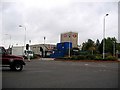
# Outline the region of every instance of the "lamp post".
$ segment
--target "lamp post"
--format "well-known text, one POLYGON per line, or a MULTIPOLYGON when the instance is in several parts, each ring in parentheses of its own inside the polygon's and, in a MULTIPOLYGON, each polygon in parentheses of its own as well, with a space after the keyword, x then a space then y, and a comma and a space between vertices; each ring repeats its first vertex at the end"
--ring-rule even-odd
POLYGON ((25 31, 24 42, 24 47, 25 49, 26 41, 26 27, 21 25, 19 25, 19 27, 23 27, 25 31))
POLYGON ((43 53, 43 57, 45 57, 45 41, 46 37, 44 35, 44 48, 43 53))
POLYGON ((103 24, 103 59, 105 59, 105 20, 106 16, 110 15, 108 14, 107 13, 104 17, 103 24))
POLYGON ((70 33, 69 35, 69 58, 70 56, 70 33))

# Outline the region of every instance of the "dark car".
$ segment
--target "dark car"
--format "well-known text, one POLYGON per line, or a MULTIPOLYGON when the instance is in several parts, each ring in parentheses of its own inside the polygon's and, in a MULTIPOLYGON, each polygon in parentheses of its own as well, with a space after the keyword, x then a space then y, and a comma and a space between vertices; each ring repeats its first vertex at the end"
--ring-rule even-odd
POLYGON ((2 63, 2 67, 10 67, 11 70, 20 71, 23 69, 23 65, 25 65, 24 58, 19 56, 11 55, 6 52, 5 48, 0 46, 0 62, 2 63))

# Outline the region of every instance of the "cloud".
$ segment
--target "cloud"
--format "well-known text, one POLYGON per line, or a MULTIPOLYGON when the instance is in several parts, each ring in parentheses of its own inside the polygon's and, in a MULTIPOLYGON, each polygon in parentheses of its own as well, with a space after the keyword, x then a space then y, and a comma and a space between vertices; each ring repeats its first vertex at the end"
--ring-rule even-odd
MULTIPOLYGON (((120 24, 120 2, 119 0, 118 7, 118 24, 120 24)), ((118 25, 118 41, 120 44, 120 25, 118 25)))
MULTIPOLYGON (((24 37, 25 31, 24 33, 24 28, 20 28, 17 26, 21 25, 25 26, 27 31, 27 44, 30 39, 32 42, 32 44, 43 43, 43 37, 46 36, 46 43, 52 43, 56 44, 56 43, 60 42, 60 35, 61 33, 69 31, 78 32, 79 35, 78 44, 80 44, 90 38, 94 40, 98 39, 102 40, 103 28, 103 16, 107 13, 111 14, 106 18, 106 37, 116 37, 117 39, 118 29, 118 22, 117 24, 118 18, 117 19, 118 13, 118 3, 116 2, 82 2, 78 0, 51 0, 37 0, 33 2, 33 0, 29 0, 28 4, 28 0, 24 0, 16 1, 16 0, 12 2, 3 2, 2 5, 2 29, 4 34, 6 33, 12 36, 12 44, 14 44, 14 46, 17 42, 19 45, 23 45, 24 37)), ((2 41, 6 41, 7 46, 9 44, 9 40, 10 39, 5 36, 4 36, 2 41)))

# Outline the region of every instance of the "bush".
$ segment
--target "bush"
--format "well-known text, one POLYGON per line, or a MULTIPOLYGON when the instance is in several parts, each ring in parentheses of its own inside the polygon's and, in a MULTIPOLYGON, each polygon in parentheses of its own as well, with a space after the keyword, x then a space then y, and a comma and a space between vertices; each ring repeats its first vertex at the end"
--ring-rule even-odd
POLYGON ((77 56, 77 59, 80 60, 85 60, 86 58, 86 56, 84 55, 81 55, 77 56))
POLYGON ((78 57, 77 56, 73 56, 72 55, 71 60, 78 60, 78 57))
MULTIPOLYGON (((103 59, 102 54, 98 54, 96 55, 77 55, 79 56, 74 55, 70 57, 65 57, 57 58, 57 59, 70 60, 102 60, 103 62, 103 59)), ((114 61, 118 59, 117 58, 111 55, 107 56, 106 56, 104 60, 107 61, 105 60, 110 60, 114 61)))
POLYGON ((113 60, 114 61, 118 59, 114 56, 110 56, 112 55, 108 56, 104 59, 107 60, 113 60))
POLYGON ((86 56, 85 55, 81 55, 77 56, 73 55, 75 56, 68 57, 64 57, 65 60, 85 60, 86 58, 86 56))
POLYGON ((80 55, 76 56, 72 56, 71 59, 72 60, 94 60, 95 58, 95 56, 93 55, 80 55))
POLYGON ((103 60, 102 55, 96 55, 95 58, 95 60, 103 60))
POLYGON ((94 60, 95 58, 95 56, 93 55, 88 55, 87 54, 86 59, 90 60, 94 60))

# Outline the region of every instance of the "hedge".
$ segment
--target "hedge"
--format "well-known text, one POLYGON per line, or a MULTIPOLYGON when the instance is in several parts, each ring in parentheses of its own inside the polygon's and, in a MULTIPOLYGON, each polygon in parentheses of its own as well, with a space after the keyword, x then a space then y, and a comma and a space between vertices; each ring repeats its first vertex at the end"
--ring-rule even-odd
POLYGON ((109 60, 110 60, 114 61, 118 59, 117 58, 113 56, 110 55, 105 57, 105 59, 102 58, 102 55, 79 55, 75 56, 76 55, 69 57, 62 57, 57 59, 70 60, 104 60, 102 61, 106 60, 104 61, 109 60))

